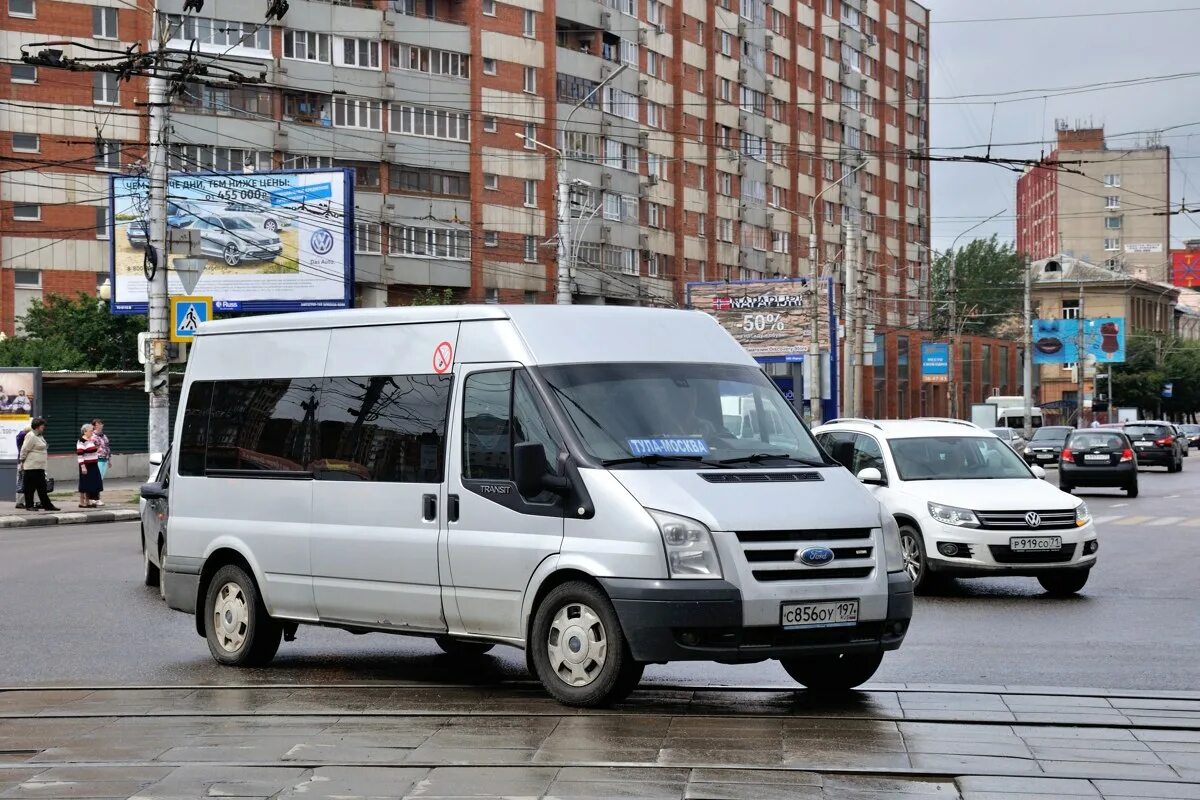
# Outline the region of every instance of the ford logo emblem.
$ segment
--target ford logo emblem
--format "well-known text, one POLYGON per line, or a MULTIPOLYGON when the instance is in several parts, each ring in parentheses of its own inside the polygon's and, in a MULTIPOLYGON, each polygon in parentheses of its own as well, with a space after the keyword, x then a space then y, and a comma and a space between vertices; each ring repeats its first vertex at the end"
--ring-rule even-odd
POLYGON ((1024 515, 1025 521, 1030 528, 1038 528, 1041 524, 1041 518, 1039 514, 1031 511, 1024 515))
POLYGON ((795 560, 800 563, 810 566, 823 566, 833 561, 835 557, 834 551, 826 547, 810 547, 796 552, 795 560))

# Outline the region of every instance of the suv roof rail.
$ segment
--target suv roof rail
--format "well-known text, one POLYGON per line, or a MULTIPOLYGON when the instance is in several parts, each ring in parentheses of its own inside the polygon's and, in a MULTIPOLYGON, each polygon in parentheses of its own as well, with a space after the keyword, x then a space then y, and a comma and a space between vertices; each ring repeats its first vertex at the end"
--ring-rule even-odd
POLYGON ((822 423, 822 424, 849 423, 860 423, 870 425, 878 429, 882 430, 882 427, 872 420, 864 418, 836 418, 822 423))
POLYGON ((914 421, 921 421, 938 422, 962 425, 978 429, 982 429, 979 426, 972 422, 955 418, 943 417, 919 417, 914 419, 914 421))

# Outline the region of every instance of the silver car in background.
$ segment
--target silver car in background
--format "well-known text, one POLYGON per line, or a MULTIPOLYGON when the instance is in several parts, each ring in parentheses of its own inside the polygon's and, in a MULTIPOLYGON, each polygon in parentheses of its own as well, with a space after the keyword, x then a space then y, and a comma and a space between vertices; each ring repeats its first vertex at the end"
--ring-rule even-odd
POLYGON ((235 267, 246 261, 272 261, 282 253, 282 242, 277 233, 258 228, 253 222, 232 214, 212 215, 197 214, 187 227, 201 231, 201 251, 204 256, 221 260, 230 267, 235 267))

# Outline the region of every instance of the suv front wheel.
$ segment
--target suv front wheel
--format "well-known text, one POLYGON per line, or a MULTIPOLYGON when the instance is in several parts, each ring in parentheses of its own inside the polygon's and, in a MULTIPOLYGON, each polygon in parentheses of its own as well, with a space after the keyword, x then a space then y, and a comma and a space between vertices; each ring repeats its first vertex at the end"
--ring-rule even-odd
POLYGON ((900 541, 905 570, 913 585, 915 593, 920 591, 928 585, 928 565, 922 535, 914 526, 903 523, 900 527, 900 541))

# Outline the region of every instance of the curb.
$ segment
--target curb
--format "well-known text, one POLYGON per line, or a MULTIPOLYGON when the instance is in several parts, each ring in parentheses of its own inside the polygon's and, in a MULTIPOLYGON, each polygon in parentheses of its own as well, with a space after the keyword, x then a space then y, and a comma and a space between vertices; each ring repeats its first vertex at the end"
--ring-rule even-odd
POLYGON ((21 516, 16 515, 0 516, 0 529, 46 527, 65 525, 105 523, 136 520, 140 518, 138 509, 117 509, 113 510, 78 512, 66 512, 21 516))

